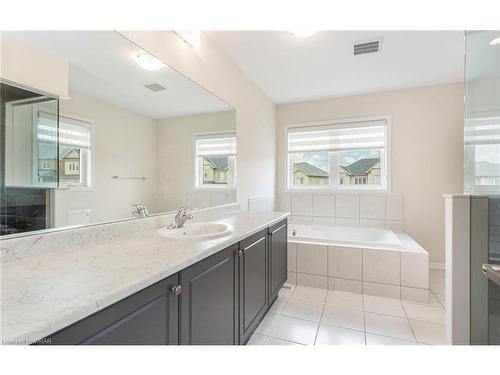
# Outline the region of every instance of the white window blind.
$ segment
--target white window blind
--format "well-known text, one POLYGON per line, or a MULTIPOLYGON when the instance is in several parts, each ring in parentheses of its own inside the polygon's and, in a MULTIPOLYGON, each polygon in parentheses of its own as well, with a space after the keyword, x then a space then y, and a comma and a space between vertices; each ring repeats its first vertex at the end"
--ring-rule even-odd
POLYGON ((228 156, 236 156, 236 138, 234 133, 227 133, 229 134, 206 135, 196 135, 196 153, 197 157, 205 157, 228 156))
POLYGON ((362 149, 371 149, 375 148, 380 149, 385 147, 386 130, 387 120, 375 120, 371 121, 342 124, 337 124, 316 126, 298 127, 292 127, 288 129, 288 152, 319 151, 338 151, 362 149))
MULTIPOLYGON (((90 123, 63 116, 59 116, 59 144, 65 146, 81 148, 90 148, 91 142, 91 130, 90 123)), ((42 141, 51 142, 57 142, 57 120, 56 115, 43 111, 39 111, 38 126, 38 139, 42 141)))
POLYGON ((500 144, 500 117, 491 116, 493 117, 471 118, 465 120, 464 139, 466 145, 496 144, 500 144))

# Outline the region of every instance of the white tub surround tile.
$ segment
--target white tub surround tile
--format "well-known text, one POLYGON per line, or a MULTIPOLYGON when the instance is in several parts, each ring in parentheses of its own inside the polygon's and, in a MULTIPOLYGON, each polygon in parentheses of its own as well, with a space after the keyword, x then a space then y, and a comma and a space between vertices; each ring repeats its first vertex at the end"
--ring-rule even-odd
POLYGON ((405 318, 406 316, 401 300, 382 297, 377 296, 363 295, 364 307, 364 311, 367 312, 375 313, 397 317, 401 318, 405 318))
POLYGON ((417 342, 426 344, 439 345, 443 345, 447 344, 446 335, 445 325, 429 322, 413 320, 409 320, 416 337, 417 342))
POLYGON ((329 276, 328 281, 328 289, 332 290, 336 290, 354 293, 362 293, 362 283, 361 281, 353 280, 338 278, 330 278, 329 276))
POLYGON ((401 221, 404 219, 403 212, 404 214, 403 203, 403 197, 395 195, 390 195, 386 197, 386 203, 385 201, 386 207, 385 211, 386 217, 385 215, 386 220, 397 221, 401 221))
POLYGON ((313 219, 312 216, 291 216, 290 219, 290 223, 301 224, 311 224, 313 219))
POLYGON ((428 253, 424 252, 420 253, 405 251, 401 253, 401 285, 414 288, 429 289, 429 260, 428 253))
POLYGON ((386 336, 379 335, 370 333, 366 333, 366 344, 369 345, 417 345, 416 341, 412 341, 395 338, 386 336))
POLYGON ((313 199, 312 194, 292 194, 291 201, 291 211, 293 216, 312 216, 313 212, 313 199))
POLYGON ((336 219, 331 217, 317 217, 313 216, 313 224, 328 225, 335 225, 336 221, 336 219))
POLYGON ((415 320, 431 322, 445 325, 445 311, 442 307, 408 302, 404 301, 403 305, 409 320, 415 320))
POLYGON ((299 243, 297 246, 297 273, 316 275, 327 276, 327 247, 323 246, 304 244, 299 243))
POLYGON ((337 195, 335 201, 335 210, 336 218, 344 218, 359 219, 360 215, 359 214, 359 204, 360 200, 359 196, 349 195, 337 195))
POLYGON ((356 226, 359 225, 359 219, 357 218, 338 218, 338 216, 335 220, 335 224, 340 225, 356 226))
POLYGON ((390 229, 391 230, 400 232, 404 231, 404 228, 403 221, 397 220, 386 220, 386 229, 390 229))
POLYGON ((411 341, 415 340, 411 327, 407 319, 366 312, 365 315, 366 332, 369 333, 377 334, 401 339, 411 341))
POLYGON ((320 195, 322 194, 313 194, 313 211, 312 215, 315 217, 326 217, 335 218, 335 196, 330 194, 320 195))
POLYGON ((357 248, 339 247, 328 247, 328 276, 330 277, 355 280, 361 280, 362 274, 362 249, 357 248))
POLYGON ((275 321, 271 330, 269 336, 280 339, 298 343, 311 345, 314 344, 315 339, 318 327, 318 323, 290 317, 281 315, 275 321))
POLYGON ((385 220, 386 218, 385 210, 386 210, 386 196, 359 196, 359 217, 362 219, 376 219, 385 220))
MULTIPOLYGON (((41 339, 141 290, 179 271, 228 247, 257 232, 286 218, 288 214, 265 212, 239 212, 215 216, 204 216, 208 220, 229 224, 234 227, 234 232, 226 236, 205 241, 198 241, 165 238, 158 235, 147 219, 124 222, 129 234, 95 244, 90 241, 89 245, 4 264, 1 269, 2 299, 2 339, 8 341, 29 341, 41 339), (136 223, 141 229, 141 222, 150 230, 130 230, 136 223)), ((8 241, 2 240, 2 247, 8 241)), ((197 217, 201 219, 202 214, 198 213, 197 217)), ((120 223, 113 223, 114 228, 120 223)), ((56 233, 72 233, 70 231, 56 233)), ((157 217, 150 219, 156 221, 157 217)))
POLYGON ((361 226, 366 227, 370 227, 385 228, 386 226, 386 222, 385 220, 377 219, 362 219, 361 217, 359 224, 361 226))
POLYGON ((315 344, 318 345, 365 345, 365 333, 360 331, 339 327, 321 324, 319 328, 315 344))
POLYGON ((289 242, 287 246, 287 253, 288 271, 291 272, 295 272, 297 271, 296 267, 297 263, 297 253, 296 249, 297 245, 295 243, 291 243, 289 242))
POLYGON ((371 295, 390 298, 399 299, 401 298, 401 289, 399 285, 394 285, 375 283, 367 282, 363 281, 363 293, 367 295, 371 295))
POLYGON ((396 285, 400 286, 400 279, 401 275, 400 270, 400 251, 394 251, 368 250, 364 249, 363 252, 363 281, 396 285))
POLYGON ((306 302, 302 300, 294 299, 290 299, 281 312, 282 315, 284 315, 306 320, 318 322, 320 321, 323 309, 323 304, 314 303, 306 302))
POLYGON ((326 276, 322 276, 309 274, 297 273, 297 285, 313 287, 314 288, 324 288, 326 289, 328 285, 328 279, 326 276))

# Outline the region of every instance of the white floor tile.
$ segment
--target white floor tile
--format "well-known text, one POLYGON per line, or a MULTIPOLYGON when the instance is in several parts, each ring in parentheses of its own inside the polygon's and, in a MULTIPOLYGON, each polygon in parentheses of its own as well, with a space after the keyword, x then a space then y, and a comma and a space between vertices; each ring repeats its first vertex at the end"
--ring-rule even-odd
POLYGON ((254 333, 250 338, 248 342, 247 341, 247 345, 264 345, 265 342, 267 338, 267 336, 258 333, 254 333))
POLYGON ((268 312, 262 321, 256 329, 255 332, 260 334, 267 335, 268 335, 272 328, 275 321, 278 316, 279 315, 271 312, 268 312))
POLYGON ((276 338, 295 342, 303 344, 308 344, 312 345, 314 343, 319 323, 299 319, 281 315, 276 318, 269 335, 276 338))
POLYGON ((426 344, 441 345, 446 345, 446 332, 445 325, 435 323, 420 321, 410 320, 411 325, 416 336, 417 342, 426 344))
POLYGON ((439 306, 436 306, 420 304, 407 302, 403 302, 403 305, 409 320, 418 320, 432 322, 441 324, 445 324, 445 312, 443 308, 439 306))
POLYGON ((364 329, 364 315, 363 311, 362 306, 357 306, 355 307, 347 305, 346 306, 339 304, 333 304, 329 305, 327 304, 324 309, 322 318, 321 323, 328 324, 363 331, 364 329))
POLYGON ((340 327, 333 326, 322 324, 319 328, 318 334, 316 340, 315 345, 365 345, 365 336, 364 332, 340 327))
POLYGON ((306 301, 312 303, 319 304, 323 304, 326 298, 327 290, 325 289, 298 285, 295 288, 290 298, 296 300, 306 301))
POLYGON ((327 296, 325 304, 327 306, 339 306, 345 308, 349 308, 356 309, 356 308, 363 309, 363 297, 361 294, 353 293, 337 290, 329 290, 327 296))
POLYGON ((406 318, 400 318, 366 312, 365 315, 366 332, 403 339, 411 341, 415 339, 409 323, 406 318))
POLYGON ((435 294, 435 296, 436 298, 443 307, 446 308, 446 298, 445 294, 435 294))
POLYGON ((364 308, 365 312, 369 312, 392 316, 397 317, 404 318, 406 317, 405 312, 402 305, 401 300, 375 296, 363 295, 364 308))
POLYGON ((414 345, 418 344, 414 341, 410 341, 397 338, 389 337, 375 334, 367 333, 366 334, 366 339, 367 345, 414 345))
POLYGON ((323 309, 323 304, 312 303, 291 298, 280 313, 283 315, 294 317, 301 319, 314 321, 319 322, 320 321, 323 309))
POLYGON ((269 311, 273 313, 280 313, 288 301, 290 297, 291 294, 278 294, 278 297, 277 297, 275 302, 274 302, 269 311))
POLYGON ((266 341, 265 341, 264 345, 303 345, 301 344, 289 341, 276 338, 272 337, 267 337, 266 341))

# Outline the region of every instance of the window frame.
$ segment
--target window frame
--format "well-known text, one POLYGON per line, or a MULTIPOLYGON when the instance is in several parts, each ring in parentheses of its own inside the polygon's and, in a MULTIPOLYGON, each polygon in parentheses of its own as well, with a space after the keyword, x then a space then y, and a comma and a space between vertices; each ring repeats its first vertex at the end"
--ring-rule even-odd
MULTIPOLYGON (((284 152, 284 192, 331 192, 351 194, 363 192, 386 194, 391 192, 391 124, 392 120, 391 115, 381 115, 379 116, 372 116, 352 118, 344 118, 332 120, 296 123, 286 124, 284 128, 283 146, 284 152), (386 120, 386 125, 384 141, 385 145, 384 151, 385 166, 386 186, 371 186, 367 184, 363 185, 346 185, 344 184, 332 185, 329 178, 329 184, 308 185, 295 186, 291 183, 293 178, 293 166, 290 162, 288 150, 288 137, 289 129, 301 127, 310 127, 330 125, 347 126, 363 122, 376 121, 378 120, 386 120)), ((335 163, 332 163, 332 157, 330 157, 330 168, 329 173, 331 177, 335 163)))
POLYGON ((237 167, 237 143, 236 130, 229 129, 227 130, 205 132, 199 132, 193 133, 192 139, 193 155, 193 182, 194 190, 199 191, 230 191, 236 189, 237 167), (203 137, 212 136, 216 138, 224 135, 231 135, 234 137, 236 144, 236 154, 233 156, 229 156, 228 165, 228 171, 230 184, 204 184, 202 183, 204 172, 202 163, 198 160, 196 143, 197 137, 203 137))

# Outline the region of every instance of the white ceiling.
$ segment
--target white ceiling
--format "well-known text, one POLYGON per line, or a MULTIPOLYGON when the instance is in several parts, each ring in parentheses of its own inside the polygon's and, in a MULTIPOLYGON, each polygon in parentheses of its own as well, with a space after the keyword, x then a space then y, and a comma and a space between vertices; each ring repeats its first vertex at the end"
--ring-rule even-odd
POLYGON ((232 108, 218 98, 190 80, 167 66, 154 72, 144 70, 136 64, 131 56, 141 49, 114 31, 19 31, 8 33, 15 37, 43 49, 49 50, 64 58, 70 62, 70 92, 75 91, 113 104, 118 106, 156 119, 170 117, 231 110, 232 108), (166 90, 155 92, 145 89, 144 84, 158 83, 164 86, 166 90))
POLYGON ((207 32, 210 37, 275 103, 283 103, 396 89, 452 82, 463 81, 464 49, 464 33, 460 31, 323 31, 304 39, 295 38, 286 31, 213 31, 207 32), (383 37, 381 53, 353 56, 353 43, 367 40, 379 36, 383 37))

